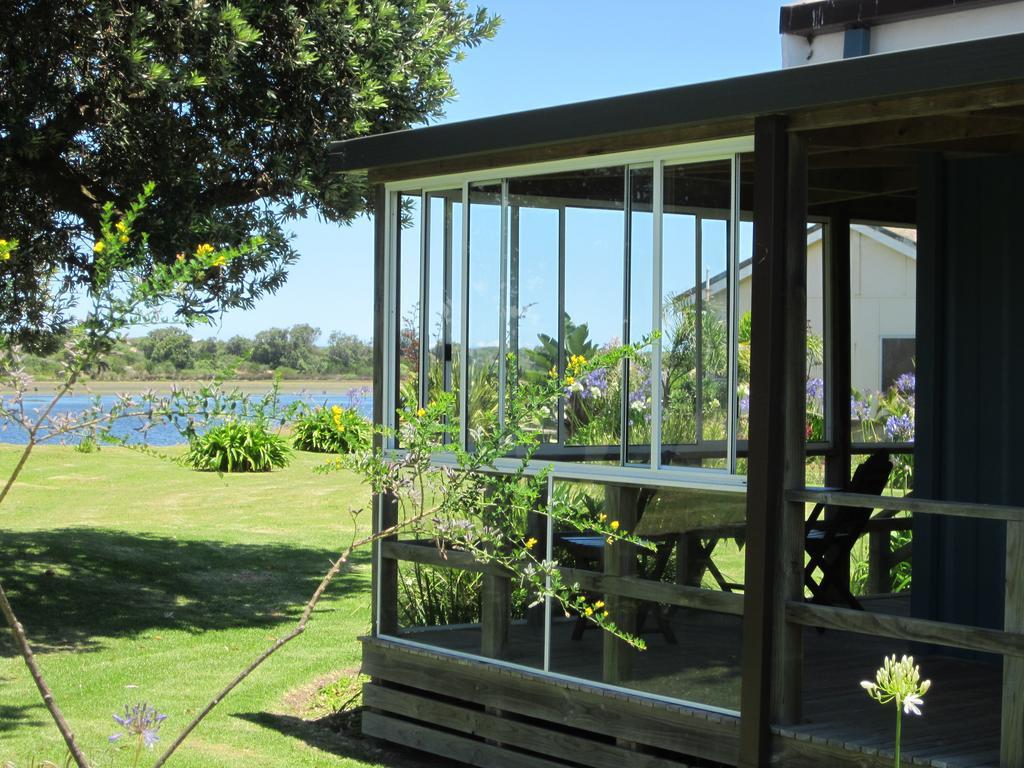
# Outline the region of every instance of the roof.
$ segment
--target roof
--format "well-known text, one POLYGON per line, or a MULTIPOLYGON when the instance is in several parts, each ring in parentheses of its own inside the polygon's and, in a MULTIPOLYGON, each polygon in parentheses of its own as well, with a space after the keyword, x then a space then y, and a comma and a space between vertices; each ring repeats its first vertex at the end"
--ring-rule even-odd
POLYGON ((460 158, 485 168, 487 154, 537 148, 600 137, 616 137, 683 126, 710 126, 708 138, 752 133, 753 117, 772 114, 787 114, 990 85, 1024 83, 1024 33, 1007 36, 857 58, 492 117, 388 133, 332 143, 329 148, 330 164, 334 171, 357 172, 460 158), (714 125, 728 126, 715 135, 714 125))
POLYGON ((803 0, 783 6, 780 10, 780 30, 781 34, 816 35, 850 28, 874 26, 878 24, 902 21, 1018 1, 1014 0, 803 0))

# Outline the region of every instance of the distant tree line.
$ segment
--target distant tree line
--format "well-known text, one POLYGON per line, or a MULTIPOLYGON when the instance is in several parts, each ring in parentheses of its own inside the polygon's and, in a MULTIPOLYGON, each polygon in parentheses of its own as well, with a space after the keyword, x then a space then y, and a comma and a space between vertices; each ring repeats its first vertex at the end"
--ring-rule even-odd
MULTIPOLYGON (((259 332, 252 338, 237 335, 226 339, 195 339, 184 329, 173 327, 154 329, 144 336, 123 339, 109 358, 109 367, 102 377, 109 379, 154 379, 208 377, 254 379, 280 375, 286 378, 309 378, 332 377, 367 378, 372 377, 372 345, 353 334, 334 331, 320 345, 321 330, 306 324, 297 324, 287 328, 271 328, 259 332)), ((28 372, 40 378, 56 376, 60 354, 47 356, 30 356, 27 361, 28 372)))

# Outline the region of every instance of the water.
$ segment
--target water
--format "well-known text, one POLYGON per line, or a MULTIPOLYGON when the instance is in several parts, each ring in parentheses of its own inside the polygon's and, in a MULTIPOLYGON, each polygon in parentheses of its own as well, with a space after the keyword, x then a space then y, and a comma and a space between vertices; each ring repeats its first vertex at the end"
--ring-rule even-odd
MULTIPOLYGON (((372 419, 372 395, 364 391, 360 393, 352 390, 343 393, 317 390, 297 393, 280 393, 279 400, 283 407, 301 400, 312 406, 337 405, 343 408, 355 407, 359 413, 368 419, 372 419)), ((187 442, 178 429, 168 424, 160 424, 150 429, 145 442, 153 446, 169 446, 187 442)), ((80 413, 92 407, 95 397, 88 395, 65 395, 51 413, 53 418, 63 415, 80 413)), ((143 442, 138 429, 142 422, 136 417, 126 417, 115 422, 111 433, 120 438, 128 437, 128 442, 136 444, 143 442)), ((27 432, 20 427, 0 420, 0 443, 25 444, 27 440, 27 432)), ((37 409, 43 409, 52 399, 52 394, 25 395, 26 413, 30 415, 37 409)), ((65 435, 45 442, 48 443, 78 444, 82 437, 74 435, 65 435)), ((116 395, 102 395, 99 400, 107 413, 117 399, 116 395)), ((263 394, 254 394, 249 396, 254 402, 262 399, 263 394)))

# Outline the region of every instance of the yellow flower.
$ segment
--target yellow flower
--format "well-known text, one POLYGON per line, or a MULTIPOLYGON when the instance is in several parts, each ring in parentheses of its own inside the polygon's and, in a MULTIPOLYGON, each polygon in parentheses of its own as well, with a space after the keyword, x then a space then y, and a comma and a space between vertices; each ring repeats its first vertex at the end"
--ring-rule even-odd
POLYGON ((609 614, 609 613, 606 609, 604 612, 603 610, 602 617, 604 618, 608 618, 609 614))
POLYGON ((605 602, 601 600, 599 600, 594 603, 594 608, 596 609, 600 609, 604 607, 605 606, 605 602))
POLYGON ((610 527, 613 531, 617 531, 618 530, 620 526, 620 522, 616 520, 610 523, 610 527))
POLYGON ((548 376, 553 379, 558 377, 558 373, 557 369, 558 368, 553 366, 550 370, 548 376))
POLYGON ((417 415, 420 419, 426 415, 426 410, 423 408, 419 408, 417 411, 417 415))
POLYGON ((185 254, 182 252, 178 252, 176 255, 176 260, 179 262, 183 262, 185 259, 185 254))
POLYGON ((212 266, 221 267, 225 265, 227 260, 223 254, 221 254, 216 257, 212 263, 212 266))
POLYGON ((572 386, 575 382, 575 378, 571 375, 566 377, 566 385, 568 386, 572 386))
POLYGON ((614 544, 614 540, 611 536, 606 539, 606 543, 609 547, 610 546, 614 544))
POLYGON ((338 405, 334 405, 331 409, 332 413, 336 415, 340 415, 342 413, 342 409, 338 405))
POLYGON ((127 227, 122 220, 115 224, 117 231, 124 233, 127 231, 127 227))
POLYGON ((104 241, 97 241, 94 245, 93 249, 95 253, 102 253, 106 247, 104 241))
POLYGON ((127 235, 122 234, 119 238, 119 242, 124 243, 128 243, 129 239, 127 235))
POLYGON ((584 613, 588 617, 593 615, 593 610, 592 608, 588 606, 589 607, 585 608, 584 613))
POLYGON ((195 253, 197 257, 201 257, 213 253, 214 249, 213 246, 208 243, 203 243, 198 246, 195 253))
POLYGON ((603 522, 607 519, 607 515, 603 513, 600 513, 598 517, 599 521, 603 522))
POLYGON ((527 549, 532 549, 539 541, 535 538, 532 537, 526 540, 525 545, 527 549))

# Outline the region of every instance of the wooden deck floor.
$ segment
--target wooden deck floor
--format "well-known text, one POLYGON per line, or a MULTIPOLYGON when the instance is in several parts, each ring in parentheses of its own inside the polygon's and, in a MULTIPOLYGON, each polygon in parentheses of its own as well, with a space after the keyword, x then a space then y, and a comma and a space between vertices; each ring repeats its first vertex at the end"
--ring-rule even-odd
MULTIPOLYGON (((580 641, 571 640, 573 621, 562 620, 553 625, 550 671, 590 681, 609 682, 631 689, 729 710, 739 710, 741 633, 739 617, 679 610, 670 619, 679 643, 671 644, 657 631, 644 634, 649 649, 634 654, 622 680, 602 680, 602 632, 588 630, 580 641)), ((891 755, 895 709, 870 700, 859 686, 860 680, 871 679, 885 654, 911 652, 896 641, 838 632, 809 629, 805 633, 804 694, 804 721, 800 726, 776 729, 779 734, 797 741, 869 755, 891 755)), ((924 764, 949 768, 978 768, 998 765, 1001 671, 998 664, 934 654, 917 656, 923 675, 934 681, 925 699, 924 716, 904 718, 904 756, 924 764)), ((540 670, 543 664, 543 629, 514 623, 504 660, 540 670)), ((480 653, 480 631, 472 626, 453 629, 403 633, 404 638, 474 655, 480 653)), ((907 607, 905 598, 871 602, 869 609, 902 614, 907 607)))

